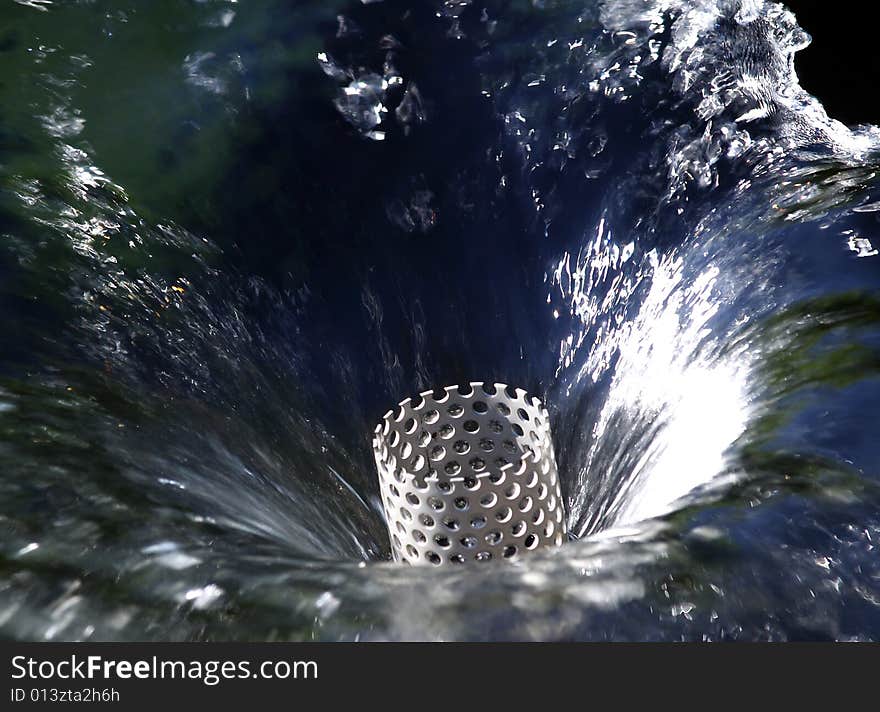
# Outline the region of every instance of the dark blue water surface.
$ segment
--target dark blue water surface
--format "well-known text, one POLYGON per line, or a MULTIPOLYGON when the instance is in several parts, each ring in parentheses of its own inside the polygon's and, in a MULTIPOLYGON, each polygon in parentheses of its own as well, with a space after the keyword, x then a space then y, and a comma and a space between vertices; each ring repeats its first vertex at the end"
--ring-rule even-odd
POLYGON ((788 9, 762 0, 536 0, 213 2, 192 0, 49 2, 20 0, 0 12, 0 635, 24 639, 357 639, 870 640, 880 638, 880 445, 874 420, 880 409, 879 129, 838 123, 798 83, 792 57, 810 41, 788 9), (403 569, 391 563, 369 440, 373 426, 394 403, 421 390, 474 380, 509 382, 542 397, 550 411, 572 542, 513 564, 459 569, 403 569))

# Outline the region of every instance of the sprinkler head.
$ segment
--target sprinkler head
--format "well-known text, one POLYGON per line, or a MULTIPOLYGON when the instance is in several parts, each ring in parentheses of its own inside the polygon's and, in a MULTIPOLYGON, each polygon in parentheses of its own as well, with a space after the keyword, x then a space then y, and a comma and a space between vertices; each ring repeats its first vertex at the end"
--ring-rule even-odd
POLYGON ((466 386, 450 386, 403 400, 395 410, 388 411, 374 432, 373 447, 394 560, 413 565, 444 565, 514 559, 542 547, 561 545, 566 536, 566 523, 547 411, 538 399, 506 385, 473 382, 466 386))

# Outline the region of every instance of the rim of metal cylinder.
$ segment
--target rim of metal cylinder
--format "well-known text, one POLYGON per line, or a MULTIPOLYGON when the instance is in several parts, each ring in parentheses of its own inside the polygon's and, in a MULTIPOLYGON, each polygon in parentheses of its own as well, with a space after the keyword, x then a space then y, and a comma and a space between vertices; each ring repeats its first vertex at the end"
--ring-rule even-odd
POLYGON ((528 551, 561 544, 566 535, 564 510, 547 411, 537 397, 502 383, 487 384, 481 381, 422 392, 387 412, 374 431, 373 447, 394 560, 416 565, 438 565, 517 558, 528 551))

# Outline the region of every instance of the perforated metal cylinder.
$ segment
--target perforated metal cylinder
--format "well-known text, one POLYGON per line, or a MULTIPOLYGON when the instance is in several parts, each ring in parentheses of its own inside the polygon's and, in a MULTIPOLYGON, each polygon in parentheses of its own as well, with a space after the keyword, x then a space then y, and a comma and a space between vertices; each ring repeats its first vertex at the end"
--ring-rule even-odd
POLYGON ((471 383, 467 386, 449 386, 439 391, 428 391, 402 401, 396 410, 389 411, 375 430, 373 446, 394 559, 413 565, 439 565, 515 558, 540 547, 560 545, 566 535, 563 503, 547 412, 538 399, 504 384, 471 383))

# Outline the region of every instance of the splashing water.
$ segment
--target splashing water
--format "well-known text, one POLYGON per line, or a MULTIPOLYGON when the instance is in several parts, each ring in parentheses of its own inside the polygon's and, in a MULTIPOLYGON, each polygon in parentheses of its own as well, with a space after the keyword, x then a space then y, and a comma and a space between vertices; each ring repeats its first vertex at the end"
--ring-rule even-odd
POLYGON ((133 2, 11 3, 0 10, 0 50, 10 79, 0 89, 0 422, 0 630, 9 637, 36 639, 877 639, 880 635, 878 447, 871 417, 879 408, 878 128, 837 123, 798 83, 793 56, 810 41, 789 10, 764 0, 637 1, 508 3, 495 0, 269 3, 133 2), (476 379, 517 383, 549 405, 573 542, 514 564, 470 570, 403 570, 391 564, 368 441, 373 424, 400 397, 444 383, 476 379))

